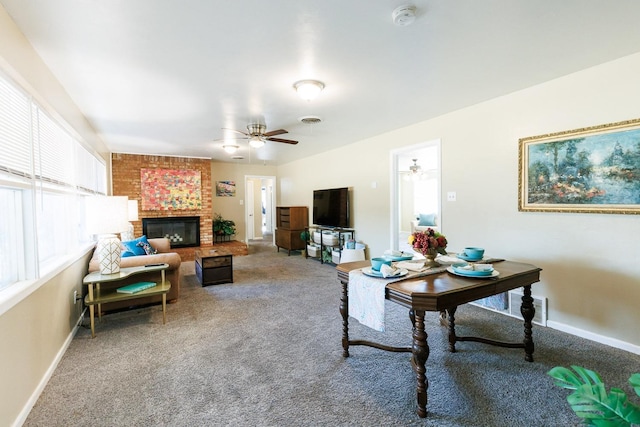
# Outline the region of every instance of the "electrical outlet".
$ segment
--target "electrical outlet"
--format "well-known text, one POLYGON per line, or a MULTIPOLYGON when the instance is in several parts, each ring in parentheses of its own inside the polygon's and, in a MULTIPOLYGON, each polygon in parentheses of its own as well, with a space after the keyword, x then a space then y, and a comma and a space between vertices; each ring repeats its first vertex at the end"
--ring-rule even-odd
POLYGON ((77 290, 74 290, 73 293, 73 304, 75 305, 77 301, 77 290))
POLYGON ((447 201, 456 201, 456 192, 455 192, 452 191, 447 193, 447 201))

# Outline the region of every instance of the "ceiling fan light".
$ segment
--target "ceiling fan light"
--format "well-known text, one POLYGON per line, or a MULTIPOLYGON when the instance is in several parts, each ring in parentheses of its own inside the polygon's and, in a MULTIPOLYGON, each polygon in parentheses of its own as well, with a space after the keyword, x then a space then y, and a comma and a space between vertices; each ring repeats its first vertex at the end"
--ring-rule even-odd
POLYGON ((249 145, 254 148, 261 148, 266 143, 258 136, 251 136, 249 140, 249 145))
POLYGON ((322 82, 315 80, 302 80, 294 83, 294 87, 300 97, 306 101, 310 101, 316 98, 320 92, 324 89, 324 85, 322 82))
POLYGON ((226 144, 222 146, 222 147, 227 153, 232 154, 236 152, 240 146, 231 144, 226 144))

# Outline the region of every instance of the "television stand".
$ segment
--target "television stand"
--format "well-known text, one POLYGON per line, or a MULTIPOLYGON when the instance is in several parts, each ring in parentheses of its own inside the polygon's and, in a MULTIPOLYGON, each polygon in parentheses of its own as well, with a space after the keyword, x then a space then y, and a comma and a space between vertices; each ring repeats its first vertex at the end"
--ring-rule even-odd
POLYGON ((306 243, 307 247, 305 254, 305 258, 316 258, 322 263, 326 263, 339 264, 341 252, 344 247, 345 242, 350 239, 355 239, 355 230, 351 228, 334 227, 314 225, 306 228, 308 239, 306 243))

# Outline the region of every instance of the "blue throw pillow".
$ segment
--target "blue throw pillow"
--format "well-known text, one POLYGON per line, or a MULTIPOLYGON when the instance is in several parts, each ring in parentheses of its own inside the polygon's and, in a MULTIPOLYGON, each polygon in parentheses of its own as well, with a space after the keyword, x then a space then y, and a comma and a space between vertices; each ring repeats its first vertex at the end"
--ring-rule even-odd
POLYGON ((140 243, 149 245, 146 235, 140 236, 140 238, 128 241, 123 241, 122 244, 124 246, 125 250, 132 253, 136 256, 140 255, 144 255, 146 254, 142 246, 137 244, 140 243))
POLYGON ((123 250, 125 251, 122 251, 121 256, 122 258, 127 257, 135 256, 135 254, 134 253, 127 250, 123 250))
POLYGON ((419 221, 418 226, 435 226, 435 214, 419 214, 419 221))

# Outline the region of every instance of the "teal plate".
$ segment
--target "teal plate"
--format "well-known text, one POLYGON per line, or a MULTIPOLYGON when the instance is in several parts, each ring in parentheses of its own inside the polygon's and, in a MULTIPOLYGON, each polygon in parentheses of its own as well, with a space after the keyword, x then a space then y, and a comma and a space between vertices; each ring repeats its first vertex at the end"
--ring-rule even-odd
POLYGON ((453 274, 465 277, 480 278, 489 278, 496 277, 500 274, 497 270, 493 270, 487 274, 487 272, 477 271, 473 271, 457 269, 457 270, 452 267, 447 267, 447 271, 453 274))

